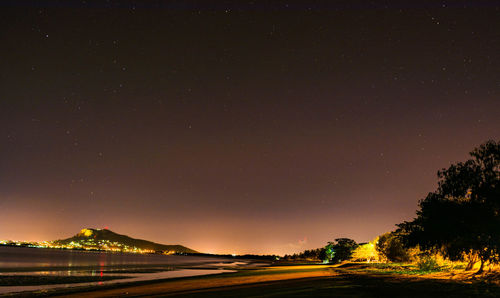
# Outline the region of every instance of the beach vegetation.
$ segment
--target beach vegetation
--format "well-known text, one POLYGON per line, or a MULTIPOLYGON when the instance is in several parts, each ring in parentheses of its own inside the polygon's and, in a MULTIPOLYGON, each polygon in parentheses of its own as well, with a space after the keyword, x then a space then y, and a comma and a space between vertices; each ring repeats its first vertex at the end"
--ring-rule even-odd
POLYGON ((471 158, 464 162, 460 162, 438 172, 439 181, 437 190, 428 194, 426 198, 420 201, 417 216, 414 220, 399 224, 398 232, 407 247, 413 247, 417 246, 425 252, 438 253, 451 260, 459 261, 468 260, 467 270, 471 270, 476 262, 480 263, 477 273, 481 273, 486 263, 496 264, 500 262, 500 197, 500 142, 489 141, 470 152, 471 158))

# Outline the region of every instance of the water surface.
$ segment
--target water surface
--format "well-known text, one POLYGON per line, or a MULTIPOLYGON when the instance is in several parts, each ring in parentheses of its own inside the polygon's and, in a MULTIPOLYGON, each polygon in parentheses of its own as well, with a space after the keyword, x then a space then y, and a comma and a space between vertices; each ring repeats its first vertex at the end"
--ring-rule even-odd
POLYGON ((74 287, 100 286, 113 284, 124 283, 153 280, 174 278, 195 276, 216 274, 234 272, 233 270, 217 269, 180 269, 180 270, 150 273, 134 273, 118 274, 114 273, 111 275, 120 275, 129 276, 129 278, 94 282, 63 284, 40 285, 26 286, 0 286, 0 294, 27 292, 40 291, 74 287))
POLYGON ((35 276, 102 276, 119 276, 128 278, 110 280, 62 284, 16 286, 0 286, 0 294, 13 293, 28 291, 42 291, 60 288, 94 286, 152 280, 233 272, 232 270, 222 269, 220 268, 244 266, 247 262, 231 258, 186 256, 124 253, 34 248, 0 246, 0 276, 24 275, 35 276))
POLYGON ((234 259, 223 259, 215 257, 182 256, 172 255, 146 254, 121 253, 115 252, 89 251, 37 248, 20 247, 0 246, 0 268, 53 267, 101 267, 131 265, 189 265, 219 262, 234 262, 234 259))

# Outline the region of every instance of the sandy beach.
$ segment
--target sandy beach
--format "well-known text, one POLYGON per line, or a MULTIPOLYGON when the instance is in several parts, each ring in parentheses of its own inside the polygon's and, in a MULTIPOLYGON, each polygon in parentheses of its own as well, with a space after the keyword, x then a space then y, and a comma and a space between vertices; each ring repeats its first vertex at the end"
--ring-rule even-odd
POLYGON ((425 275, 397 274, 362 270, 356 264, 350 268, 342 268, 330 265, 307 265, 273 266, 255 269, 243 269, 238 272, 207 276, 192 277, 162 281, 152 281, 145 284, 130 284, 117 286, 110 288, 87 288, 64 292, 44 293, 51 295, 67 297, 162 297, 166 296, 185 297, 259 297, 263 296, 284 297, 308 296, 313 297, 323 296, 350 297, 498 297, 500 290, 498 284, 471 279, 455 279, 443 276, 425 275))

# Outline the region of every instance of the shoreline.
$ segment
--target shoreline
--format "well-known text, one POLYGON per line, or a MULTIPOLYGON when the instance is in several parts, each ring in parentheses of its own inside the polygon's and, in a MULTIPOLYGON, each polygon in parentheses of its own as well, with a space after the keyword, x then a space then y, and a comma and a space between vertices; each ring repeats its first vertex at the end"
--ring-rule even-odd
POLYGON ((465 273, 458 276, 451 272, 416 274, 399 274, 371 267, 365 270, 366 264, 362 263, 348 263, 343 265, 303 264, 272 265, 264 267, 258 267, 246 266, 235 269, 231 272, 227 272, 141 281, 131 281, 120 283, 80 286, 11 294, 3 294, 7 296, 36 297, 44 296, 87 297, 153 296, 189 296, 216 297, 223 296, 238 297, 267 295, 269 293, 278 296, 286 297, 291 295, 305 293, 309 296, 320 296, 329 295, 363 297, 381 296, 402 297, 420 297, 467 296, 496 297, 500 296, 500 284, 496 282, 488 282, 487 276, 475 279, 469 279, 465 273))
POLYGON ((436 276, 432 274, 413 275, 363 271, 342 268, 337 265, 318 265, 300 265, 272 266, 257 268, 241 268, 237 272, 174 278, 166 280, 153 280, 141 282, 125 283, 99 287, 90 287, 66 289, 41 293, 31 293, 23 296, 30 297, 39 296, 90 297, 150 296, 187 296, 191 297, 204 296, 212 297, 227 296, 234 297, 257 296, 270 294, 285 297, 296 294, 300 295, 317 296, 332 295, 362 297, 384 296, 399 297, 419 297, 468 296, 495 297, 500 296, 500 285, 493 283, 487 283, 483 280, 455 279, 436 276))
POLYGON ((105 289, 125 287, 133 285, 140 285, 178 279, 191 278, 236 272, 235 270, 217 269, 180 269, 174 270, 143 274, 125 273, 121 277, 112 276, 115 278, 99 281, 92 281, 80 283, 66 283, 68 284, 59 283, 35 285, 21 286, 0 286, 0 296, 29 296, 50 295, 60 293, 67 293, 93 291, 95 290, 99 291, 105 289))
POLYGON ((302 266, 272 266, 257 268, 248 267, 233 271, 220 273, 152 280, 120 283, 98 286, 90 286, 56 289, 53 291, 41 293, 36 292, 26 293, 26 296, 46 296, 85 297, 114 297, 124 295, 167 295, 179 293, 187 291, 193 291, 224 288, 230 286, 238 286, 256 284, 267 282, 301 279, 305 278, 331 276, 337 274, 329 270, 330 265, 310 265, 302 266))
POLYGON ((19 295, 27 296, 50 295, 57 293, 68 293, 92 290, 97 290, 135 285, 154 283, 182 278, 189 278, 202 276, 216 275, 233 272, 240 269, 257 268, 271 264, 260 260, 244 260, 215 257, 216 258, 203 258, 202 262, 197 263, 187 262, 181 262, 177 264, 129 264, 101 266, 80 266, 66 267, 62 266, 30 267, 23 267, 17 268, 13 267, 1 268, 0 277, 4 282, 0 287, 0 296, 19 295))

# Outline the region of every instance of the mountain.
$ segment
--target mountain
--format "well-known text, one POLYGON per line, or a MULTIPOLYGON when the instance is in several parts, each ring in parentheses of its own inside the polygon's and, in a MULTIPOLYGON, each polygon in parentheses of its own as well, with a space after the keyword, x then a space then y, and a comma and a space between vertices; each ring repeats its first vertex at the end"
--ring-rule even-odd
POLYGON ((77 234, 70 238, 52 241, 53 244, 73 248, 92 248, 119 251, 138 251, 136 250, 151 251, 169 253, 199 253, 196 251, 181 245, 168 245, 160 244, 145 240, 132 238, 128 236, 119 234, 106 229, 84 228, 77 234))

